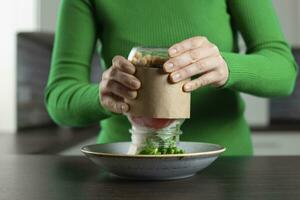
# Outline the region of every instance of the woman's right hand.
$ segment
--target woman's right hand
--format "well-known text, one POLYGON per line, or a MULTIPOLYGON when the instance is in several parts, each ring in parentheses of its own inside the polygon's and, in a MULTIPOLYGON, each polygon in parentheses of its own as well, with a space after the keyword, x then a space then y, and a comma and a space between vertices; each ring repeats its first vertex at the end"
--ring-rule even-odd
POLYGON ((100 103, 110 111, 117 113, 125 113, 129 111, 129 104, 125 103, 125 99, 133 99, 137 97, 137 91, 141 85, 140 81, 134 76, 136 70, 135 66, 122 56, 115 56, 112 61, 112 66, 103 73, 101 82, 100 83, 100 103))

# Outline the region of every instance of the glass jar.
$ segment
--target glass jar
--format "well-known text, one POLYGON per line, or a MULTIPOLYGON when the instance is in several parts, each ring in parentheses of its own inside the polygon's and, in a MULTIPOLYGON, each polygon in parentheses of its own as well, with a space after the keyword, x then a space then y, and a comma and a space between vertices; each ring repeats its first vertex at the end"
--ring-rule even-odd
MULTIPOLYGON (((185 119, 180 119, 172 120, 172 122, 166 126, 162 128, 155 129, 148 126, 143 126, 142 124, 132 120, 132 117, 128 116, 128 118, 132 126, 132 127, 129 131, 131 134, 131 139, 132 143, 129 150, 128 154, 139 154, 150 155, 173 154, 180 154, 185 152, 178 147, 179 142, 179 138, 182 133, 180 128, 184 120, 185 119)), ((165 119, 158 119, 148 118, 147 120, 154 121, 163 120, 165 119)), ((139 122, 141 121, 139 118, 139 122)))
MULTIPOLYGON (((182 133, 180 128, 185 119, 154 118, 143 116, 135 116, 128 114, 127 116, 132 126, 130 130, 132 142, 129 150, 127 154, 145 154, 149 155, 172 154, 179 154, 184 152, 182 149, 178 148, 179 137, 182 133)), ((134 47, 131 51, 128 57, 128 60, 137 67, 162 68, 164 63, 168 60, 168 50, 165 48, 163 48, 134 47)))
POLYGON ((168 60, 168 49, 164 48, 157 48, 139 47, 134 47, 131 51, 128 57, 128 60, 133 64, 136 66, 148 67, 157 68, 162 68, 163 64, 168 60))

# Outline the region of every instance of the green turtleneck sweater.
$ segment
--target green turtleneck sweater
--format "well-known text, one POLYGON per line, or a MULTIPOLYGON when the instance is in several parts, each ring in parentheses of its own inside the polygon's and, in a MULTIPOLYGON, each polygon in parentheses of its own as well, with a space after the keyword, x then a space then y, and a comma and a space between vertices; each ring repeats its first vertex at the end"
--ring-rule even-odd
POLYGON ((102 49, 100 53, 107 67, 111 66, 111 60, 116 54, 126 57, 133 46, 147 46, 168 47, 187 38, 195 36, 205 36, 213 43, 217 45, 229 68, 229 78, 227 82, 222 88, 204 87, 192 92, 191 113, 191 119, 186 120, 182 128, 184 133, 180 140, 208 142, 221 144, 227 148, 225 155, 252 155, 252 149, 250 132, 244 117, 245 106, 239 92, 243 92, 265 97, 284 96, 292 93, 297 72, 297 67, 292 56, 290 49, 285 40, 270 0, 150 0, 62 0, 59 14, 51 68, 45 96, 48 111, 50 115, 58 124, 68 126, 83 126, 100 122, 101 131, 97 142, 102 143, 131 140, 128 130, 130 125, 126 117, 108 112, 99 102, 99 86, 90 82, 90 67, 91 59, 98 40, 102 42, 102 49), (237 32, 240 32, 246 43, 247 51, 244 55, 238 53, 237 44, 237 32))

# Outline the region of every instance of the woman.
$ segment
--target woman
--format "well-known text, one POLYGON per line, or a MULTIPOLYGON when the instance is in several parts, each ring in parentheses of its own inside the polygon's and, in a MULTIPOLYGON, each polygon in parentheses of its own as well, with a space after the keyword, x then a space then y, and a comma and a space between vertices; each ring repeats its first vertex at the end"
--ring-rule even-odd
POLYGON ((172 81, 177 82, 188 77, 193 77, 192 81, 184 85, 184 91, 192 93, 191 118, 184 123, 182 140, 187 140, 217 143, 227 147, 226 155, 252 155, 252 147, 249 128, 244 118, 244 103, 240 96, 239 91, 263 97, 286 96, 292 94, 297 72, 297 68, 290 50, 280 29, 278 21, 270 0, 245 0, 241 1, 229 0, 191 0, 187 1, 175 0, 125 0, 62 0, 56 35, 52 64, 46 94, 47 108, 51 116, 58 124, 72 126, 83 126, 101 121, 101 133, 98 139, 98 143, 102 143, 131 140, 128 131, 130 124, 123 114, 131 108, 124 102, 124 98, 135 98, 141 84, 134 75, 135 67, 125 59, 133 46, 146 46, 169 47, 170 60, 164 64, 164 70, 169 73, 172 81), (98 38, 102 43, 102 56, 108 68, 104 71, 102 79, 99 85, 91 84, 89 80, 91 58, 98 38), (239 30, 247 45, 247 55, 237 54, 237 34, 239 30))

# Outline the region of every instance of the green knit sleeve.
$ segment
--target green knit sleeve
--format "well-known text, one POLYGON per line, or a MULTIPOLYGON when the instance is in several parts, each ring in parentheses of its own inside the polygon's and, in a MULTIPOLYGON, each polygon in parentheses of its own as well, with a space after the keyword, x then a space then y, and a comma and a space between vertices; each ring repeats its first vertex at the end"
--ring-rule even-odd
POLYGON ((270 0, 228 0, 227 3, 230 14, 233 20, 234 25, 242 35, 245 41, 247 47, 247 51, 245 55, 227 52, 221 52, 229 68, 229 79, 224 87, 239 91, 248 93, 259 96, 271 97, 274 96, 283 96, 290 95, 294 88, 297 72, 297 65, 296 65, 290 49, 285 40, 283 35, 276 15, 274 9, 270 0))
POLYGON ((45 99, 48 112, 55 122, 61 125, 72 126, 84 126, 92 123, 96 123, 100 120, 109 116, 109 112, 104 109, 99 102, 99 88, 97 84, 90 83, 90 67, 92 56, 94 52, 97 36, 97 30, 92 10, 92 6, 89 0, 62 0, 58 20, 57 30, 55 36, 55 41, 50 72, 47 87, 45 91, 45 99))

